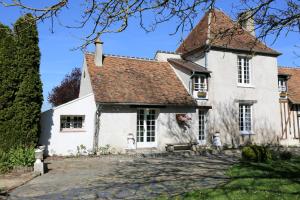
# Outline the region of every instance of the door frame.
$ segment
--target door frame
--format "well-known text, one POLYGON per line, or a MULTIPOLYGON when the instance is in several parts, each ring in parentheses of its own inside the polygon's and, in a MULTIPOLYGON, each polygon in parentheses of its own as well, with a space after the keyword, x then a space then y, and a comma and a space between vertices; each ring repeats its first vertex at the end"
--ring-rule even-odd
MULTIPOLYGON (((158 121, 159 109, 155 108, 138 108, 136 114, 137 114, 136 121, 136 148, 150 148, 157 147, 158 141, 157 143, 158 137, 158 121), (155 135, 155 141, 153 142, 148 142, 146 141, 147 135, 147 131, 145 131, 144 132, 144 142, 137 142, 137 129, 138 111, 140 110, 144 110, 144 113, 147 110, 155 110, 155 127, 154 131, 155 135)), ((147 126, 146 123, 145 116, 147 115, 144 115, 144 131, 147 126)))
POLYGON ((197 134, 197 140, 199 145, 206 145, 207 143, 208 138, 207 137, 208 135, 207 130, 208 132, 207 126, 208 118, 208 114, 209 110, 206 110, 198 109, 198 113, 197 111, 198 117, 198 121, 197 125, 198 125, 197 131, 198 129, 197 134), (203 112, 204 114, 204 140, 200 140, 199 138, 200 132, 200 112, 203 112))

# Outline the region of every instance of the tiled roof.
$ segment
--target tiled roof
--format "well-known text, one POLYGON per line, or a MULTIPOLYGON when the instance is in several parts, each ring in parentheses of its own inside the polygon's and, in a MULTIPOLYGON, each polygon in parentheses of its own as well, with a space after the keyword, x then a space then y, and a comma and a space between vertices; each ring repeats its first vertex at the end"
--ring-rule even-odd
POLYGON ((290 75, 290 76, 288 80, 288 97, 291 102, 296 104, 300 104, 300 68, 284 67, 279 67, 278 72, 280 74, 290 75))
POLYGON ((254 36, 249 32, 245 30, 239 25, 235 22, 231 20, 231 18, 220 10, 212 9, 206 13, 202 19, 198 24, 181 44, 176 51, 178 53, 185 54, 208 45, 212 47, 223 48, 234 50, 246 51, 250 51, 259 53, 270 54, 276 56, 281 55, 278 52, 268 47, 260 41, 254 36))
POLYGON ((204 67, 193 62, 181 59, 170 58, 168 59, 167 59, 169 63, 173 64, 178 65, 187 69, 191 71, 200 72, 200 73, 204 73, 208 74, 212 72, 209 71, 204 67))
POLYGON ((122 104, 145 105, 185 105, 194 106, 195 102, 184 87, 169 64, 166 62, 162 62, 113 56, 104 56, 103 66, 97 68, 94 63, 94 55, 90 54, 85 55, 89 73, 91 77, 92 86, 96 101, 101 103, 122 104))

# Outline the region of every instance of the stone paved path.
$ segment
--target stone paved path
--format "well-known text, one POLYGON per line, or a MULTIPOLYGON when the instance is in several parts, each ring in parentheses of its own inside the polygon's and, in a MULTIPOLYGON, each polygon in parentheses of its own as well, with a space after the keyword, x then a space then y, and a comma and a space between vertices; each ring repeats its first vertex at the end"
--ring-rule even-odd
POLYGON ((38 177, 24 185, 14 190, 10 194, 9 199, 150 199, 163 195, 168 196, 179 195, 185 192, 206 187, 213 187, 228 180, 224 174, 227 168, 236 161, 228 156, 194 156, 190 157, 170 156, 171 157, 155 158, 114 157, 90 158, 64 159, 58 160, 48 160, 49 172, 42 176, 38 177))

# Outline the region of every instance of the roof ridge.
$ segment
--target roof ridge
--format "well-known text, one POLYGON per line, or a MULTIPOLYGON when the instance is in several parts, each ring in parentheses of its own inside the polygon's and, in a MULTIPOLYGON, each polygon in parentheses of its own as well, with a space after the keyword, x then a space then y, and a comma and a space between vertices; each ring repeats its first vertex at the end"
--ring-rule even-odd
MULTIPOLYGON (((114 57, 119 58, 131 59, 136 60, 148 61, 153 62, 161 62, 159 61, 158 61, 155 59, 142 57, 128 56, 113 54, 104 54, 104 56, 114 57)), ((85 54, 96 55, 92 52, 86 52, 85 54)))
POLYGON ((300 67, 298 66, 278 66, 278 68, 284 68, 289 69, 300 70, 300 67))
POLYGON ((161 50, 157 50, 156 53, 163 53, 174 54, 178 55, 180 54, 173 51, 167 51, 161 50))

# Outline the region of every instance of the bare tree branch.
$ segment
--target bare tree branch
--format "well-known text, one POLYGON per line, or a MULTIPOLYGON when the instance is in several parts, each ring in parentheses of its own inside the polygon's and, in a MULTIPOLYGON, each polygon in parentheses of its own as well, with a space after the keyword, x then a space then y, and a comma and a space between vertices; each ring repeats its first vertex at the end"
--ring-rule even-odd
MULTIPOLYGON (((84 48, 95 40, 99 36, 105 33, 116 33, 124 31, 128 26, 130 20, 135 18, 139 19, 139 24, 141 28, 147 32, 154 31, 159 25, 172 20, 176 21, 176 25, 172 29, 170 34, 182 33, 193 28, 195 21, 199 15, 208 10, 215 7, 217 0, 124 0, 79 0, 75 2, 81 6, 81 9, 73 24, 62 25, 68 28, 87 28, 89 29, 83 39, 85 41, 80 48, 84 48)), ((300 32, 300 0, 241 0, 234 3, 236 9, 234 11, 236 15, 245 11, 250 11, 251 15, 246 16, 249 18, 253 18, 255 22, 258 39, 264 39, 271 34, 275 36, 274 41, 282 34, 287 34, 291 32, 300 32)), ((64 9, 69 8, 71 4, 69 0, 57 0, 56 3, 50 4, 46 2, 44 6, 39 7, 35 7, 33 3, 24 3, 20 0, 0 0, 0 5, 7 7, 16 7, 26 12, 32 13, 37 20, 43 21, 50 18, 52 26, 55 19, 59 21, 59 17, 65 14, 64 9)))

